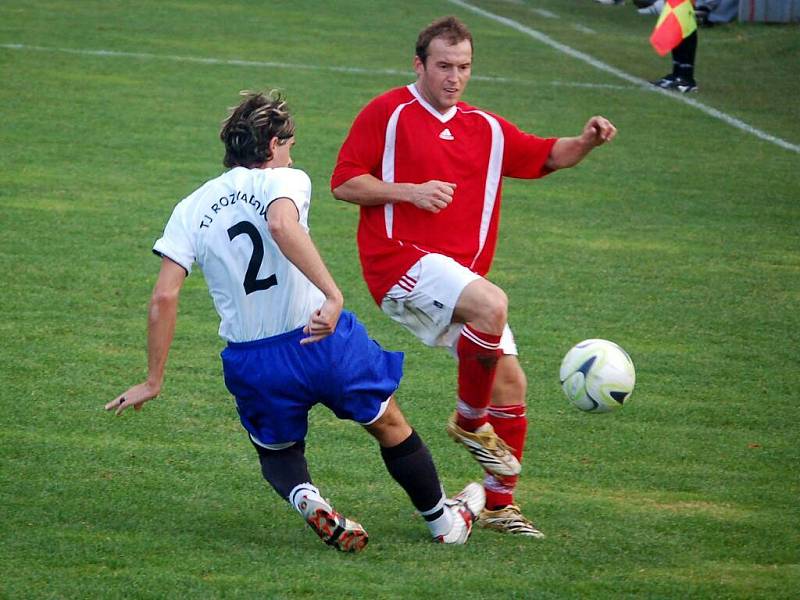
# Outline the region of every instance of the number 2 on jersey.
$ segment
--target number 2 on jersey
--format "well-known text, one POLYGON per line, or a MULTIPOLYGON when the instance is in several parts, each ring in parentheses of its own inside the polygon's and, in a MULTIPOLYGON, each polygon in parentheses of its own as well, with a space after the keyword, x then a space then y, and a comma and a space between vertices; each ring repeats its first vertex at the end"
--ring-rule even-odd
POLYGON ((278 283, 276 275, 273 274, 266 278, 258 279, 257 276, 259 270, 264 256, 264 246, 260 235, 255 225, 248 221, 242 221, 226 230, 231 241, 236 237, 242 234, 246 234, 251 240, 253 245, 253 249, 243 283, 245 291, 248 295, 253 292, 268 289, 278 283))

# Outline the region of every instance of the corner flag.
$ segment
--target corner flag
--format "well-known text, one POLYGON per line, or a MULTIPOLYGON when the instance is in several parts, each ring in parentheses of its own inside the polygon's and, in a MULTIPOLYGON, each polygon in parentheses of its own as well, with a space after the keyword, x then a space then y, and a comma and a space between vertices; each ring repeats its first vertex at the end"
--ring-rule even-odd
POLYGON ((679 45, 681 41, 693 33, 697 28, 694 9, 692 0, 666 0, 660 16, 650 38, 651 44, 658 53, 663 56, 679 45))

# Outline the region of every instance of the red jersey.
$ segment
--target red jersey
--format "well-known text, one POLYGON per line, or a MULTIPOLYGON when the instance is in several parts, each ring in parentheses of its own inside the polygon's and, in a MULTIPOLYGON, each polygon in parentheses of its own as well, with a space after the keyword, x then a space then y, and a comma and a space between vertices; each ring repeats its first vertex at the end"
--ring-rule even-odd
POLYGON ((415 183, 437 180, 457 183, 452 203, 438 214, 423 210, 409 203, 394 203, 361 207, 357 239, 364 277, 370 291, 378 304, 414 263, 427 253, 445 254, 482 276, 490 269, 496 245, 503 176, 532 179, 548 174, 545 165, 556 138, 544 139, 524 132, 502 118, 460 102, 442 115, 431 106, 412 84, 386 92, 371 101, 357 116, 340 151, 331 182, 332 189, 357 176, 369 174, 386 182, 415 183))

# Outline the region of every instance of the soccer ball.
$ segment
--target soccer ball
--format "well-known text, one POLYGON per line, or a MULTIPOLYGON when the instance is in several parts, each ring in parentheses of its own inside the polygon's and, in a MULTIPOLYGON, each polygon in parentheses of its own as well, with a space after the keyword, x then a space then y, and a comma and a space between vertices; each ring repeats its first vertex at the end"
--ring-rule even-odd
POLYGON ((621 407, 633 391, 635 383, 635 370, 631 358, 621 347, 614 343, 603 339, 588 339, 577 344, 565 355, 560 368, 560 381, 567 398, 579 409, 589 412, 608 412, 621 407))

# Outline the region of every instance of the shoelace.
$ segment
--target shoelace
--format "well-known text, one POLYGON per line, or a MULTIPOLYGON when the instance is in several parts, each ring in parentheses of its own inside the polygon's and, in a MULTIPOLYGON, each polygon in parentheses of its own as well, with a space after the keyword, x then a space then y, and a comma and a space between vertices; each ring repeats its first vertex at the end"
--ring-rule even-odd
POLYGON ((486 431, 479 433, 473 433, 476 437, 480 438, 482 445, 490 449, 494 450, 498 448, 507 452, 513 453, 513 449, 493 431, 492 432, 486 431))

